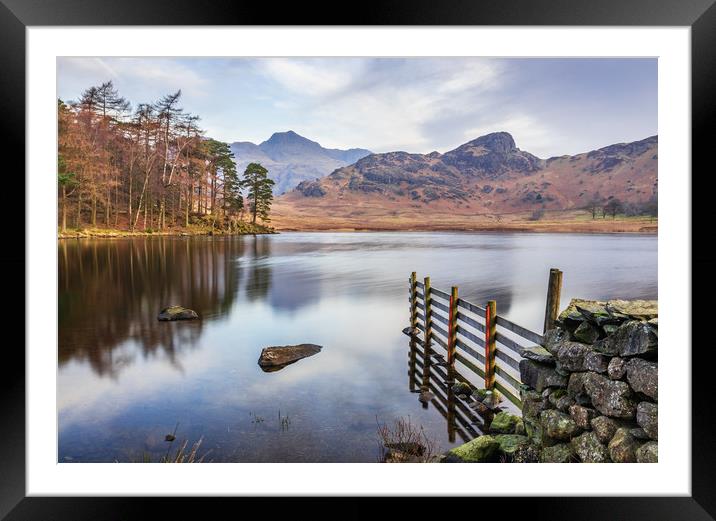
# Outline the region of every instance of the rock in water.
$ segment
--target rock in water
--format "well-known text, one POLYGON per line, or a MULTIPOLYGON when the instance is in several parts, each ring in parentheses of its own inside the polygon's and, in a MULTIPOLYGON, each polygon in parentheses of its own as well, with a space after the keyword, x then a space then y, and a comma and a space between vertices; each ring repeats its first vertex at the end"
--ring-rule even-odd
POLYGON ((263 348, 258 363, 265 371, 280 368, 293 363, 304 358, 315 355, 321 351, 322 346, 311 344, 301 344, 297 345, 275 346, 263 348))
POLYGON ((161 321, 190 320, 199 318, 197 313, 190 309, 185 308, 181 306, 174 305, 163 309, 158 316, 158 320, 161 321))

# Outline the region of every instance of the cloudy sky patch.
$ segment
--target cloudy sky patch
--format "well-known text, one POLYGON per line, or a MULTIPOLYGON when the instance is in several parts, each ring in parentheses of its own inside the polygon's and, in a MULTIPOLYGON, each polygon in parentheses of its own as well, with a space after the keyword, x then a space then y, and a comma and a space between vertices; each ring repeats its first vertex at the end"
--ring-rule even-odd
POLYGON ((199 115, 207 135, 223 141, 264 141, 274 132, 291 129, 328 147, 345 148, 360 147, 379 152, 395 150, 424 153, 436 150, 444 152, 493 130, 511 132, 519 147, 542 157, 578 153, 614 143, 638 140, 657 133, 657 59, 607 58, 500 59, 496 58, 172 58, 70 57, 58 59, 58 96, 64 100, 77 99, 85 88, 111 79, 131 104, 154 101, 181 88, 184 109, 199 115))

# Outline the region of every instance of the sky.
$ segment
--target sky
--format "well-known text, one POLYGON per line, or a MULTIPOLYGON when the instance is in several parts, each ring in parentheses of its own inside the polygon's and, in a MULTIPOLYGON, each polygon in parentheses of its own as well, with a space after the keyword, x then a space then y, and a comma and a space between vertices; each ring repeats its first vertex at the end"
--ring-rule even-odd
POLYGON ((482 135, 497 131, 511 132, 519 148, 543 158, 583 152, 616 143, 633 141, 657 134, 657 58, 270 58, 58 57, 58 97, 66 101, 77 99, 84 89, 112 79, 119 92, 133 104, 152 102, 181 88, 183 109, 201 117, 200 125, 209 137, 227 142, 246 141, 261 143, 275 132, 294 131, 329 148, 365 148, 377 153, 400 150, 416 153, 445 152, 482 135))

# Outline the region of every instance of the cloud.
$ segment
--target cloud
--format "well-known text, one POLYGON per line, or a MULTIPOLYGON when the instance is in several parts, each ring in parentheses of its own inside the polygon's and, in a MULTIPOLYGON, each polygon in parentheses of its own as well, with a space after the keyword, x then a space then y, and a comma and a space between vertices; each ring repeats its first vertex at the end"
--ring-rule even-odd
MULTIPOLYGON (((164 58, 65 57, 58 59, 58 69, 61 79, 66 79, 71 86, 81 82, 83 89, 111 79, 122 93, 129 91, 136 92, 139 96, 132 96, 133 103, 150 101, 163 95, 181 89, 186 96, 204 96, 208 94, 209 80, 180 60, 164 58)), ((63 86, 61 81, 59 87, 63 86)))
POLYGON ((58 94, 64 99, 76 99, 86 87, 112 78, 120 92, 133 103, 150 102, 181 87, 186 111, 200 115, 208 136, 225 141, 263 141, 276 131, 293 130, 328 147, 341 148, 363 147, 378 152, 397 150, 416 152, 445 151, 493 130, 503 130, 512 133, 519 147, 542 157, 581 152, 608 144, 643 138, 656 133, 656 61, 643 59, 507 59, 472 57, 406 58, 169 58, 58 58, 58 94))

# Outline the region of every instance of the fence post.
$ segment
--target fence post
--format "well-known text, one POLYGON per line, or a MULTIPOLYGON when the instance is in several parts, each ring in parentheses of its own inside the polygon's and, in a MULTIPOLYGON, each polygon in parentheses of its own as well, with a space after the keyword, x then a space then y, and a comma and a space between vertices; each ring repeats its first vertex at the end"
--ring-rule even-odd
POLYGON ((411 333, 414 334, 417 330, 417 287, 416 272, 412 272, 410 279, 410 321, 411 333))
POLYGON ((485 389, 492 390, 495 383, 495 358, 496 310, 496 302, 492 300, 487 303, 485 308, 486 312, 485 321, 485 389))
POLYGON ((425 317, 424 324, 424 342, 426 350, 426 356, 428 355, 427 348, 431 345, 432 329, 432 306, 430 292, 431 294, 430 277, 425 277, 424 280, 423 296, 425 317))
POLYGON ((451 293, 449 305, 449 316, 447 350, 448 357, 447 360, 450 370, 454 369, 456 345, 457 325, 457 311, 458 289, 457 285, 451 288, 451 293))
POLYGON ((556 268, 550 269, 545 313, 544 328, 543 332, 546 332, 554 327, 554 324, 559 314, 561 289, 562 283, 562 271, 556 268))

